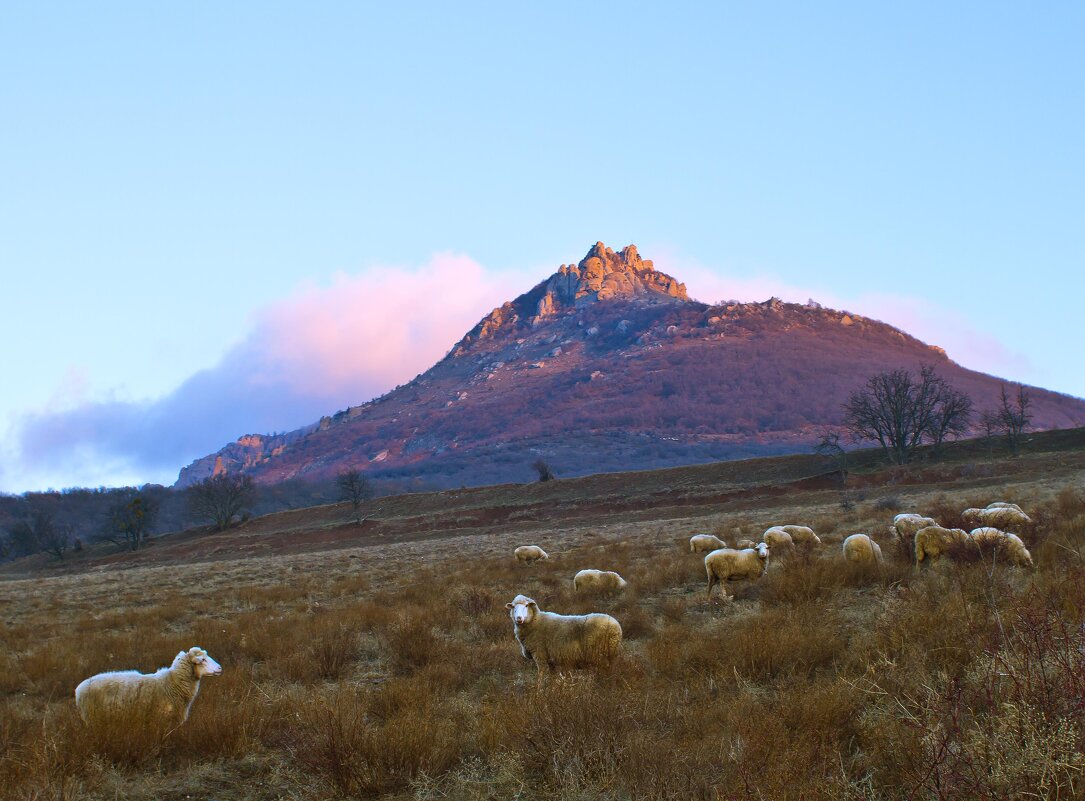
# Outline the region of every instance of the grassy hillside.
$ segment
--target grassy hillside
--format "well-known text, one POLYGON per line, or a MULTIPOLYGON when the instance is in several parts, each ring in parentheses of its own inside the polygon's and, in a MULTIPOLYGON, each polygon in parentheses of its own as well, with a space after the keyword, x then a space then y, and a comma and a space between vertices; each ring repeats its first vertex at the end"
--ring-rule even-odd
POLYGON ((1020 459, 988 459, 982 443, 963 443, 943 461, 879 469, 871 454, 857 456, 844 492, 813 457, 793 457, 380 499, 361 527, 349 522, 347 508, 331 506, 267 516, 224 534, 190 531, 162 538, 140 555, 91 554, 63 568, 28 561, 13 565, 0 585, 4 650, 0 653, 0 788, 11 798, 432 799, 997 799, 1082 797, 1085 737, 1085 461, 1080 432, 1059 432, 1034 439, 1020 459), (162 739, 134 727, 102 734, 83 727, 71 701, 74 685, 96 671, 119 668, 155 669, 192 644, 202 644, 226 668, 222 677, 206 681, 187 725, 162 739), (981 564, 935 566, 917 573, 885 535, 895 511, 923 511, 953 525, 962 508, 995 500, 1018 501, 1036 520, 1023 535, 1038 562, 1034 572, 981 564), (559 612, 607 611, 622 621, 624 654, 610 670, 565 674, 540 684, 514 641, 504 604, 520 592, 559 612), (733 585, 736 601, 706 600, 703 555, 689 554, 686 539, 706 530, 732 540, 783 522, 809 523, 824 537, 822 549, 774 563, 760 582, 733 585), (880 540, 890 562, 881 573, 850 569, 838 557, 844 535, 867 530, 880 540), (583 566, 617 570, 631 582, 624 595, 574 596, 570 577, 583 566), (511 560, 514 545, 540 543, 555 557, 528 568, 511 560))

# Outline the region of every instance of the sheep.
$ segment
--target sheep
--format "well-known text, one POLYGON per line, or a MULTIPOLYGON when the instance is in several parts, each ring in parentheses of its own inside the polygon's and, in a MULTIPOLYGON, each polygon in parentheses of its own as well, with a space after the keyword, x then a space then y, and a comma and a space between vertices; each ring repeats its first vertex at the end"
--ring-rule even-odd
POLYGON ((721 586, 723 600, 733 600, 733 596, 728 596, 725 581, 740 579, 756 579, 763 575, 768 566, 770 551, 770 547, 764 542, 760 542, 755 549, 736 550, 724 548, 711 552, 705 558, 705 565, 708 582, 707 597, 711 599, 712 589, 718 582, 721 586))
POLYGON ((845 559, 852 563, 868 565, 881 565, 883 561, 880 545, 865 533, 857 533, 849 536, 843 541, 842 550, 845 559))
POLYGON ((1032 520, 1029 516, 1018 508, 1007 506, 1000 506, 992 508, 990 506, 984 509, 971 508, 965 510, 962 514, 962 519, 969 523, 980 527, 1017 528, 1031 524, 1032 520))
POLYGON ((766 530, 762 537, 762 541, 766 543, 771 551, 782 557, 783 555, 791 552, 795 546, 791 535, 779 526, 773 526, 766 530))
POLYGON ((970 538, 976 545, 982 555, 990 553, 995 561, 1001 558, 1007 559, 1013 564, 1020 567, 1034 567, 1033 561, 1030 553, 1020 538, 1015 534, 992 527, 981 527, 970 531, 970 538))
POLYGON ((574 590, 578 592, 583 590, 598 591, 616 591, 625 589, 628 583, 618 573, 611 571, 603 571, 595 569, 584 569, 577 572, 573 579, 574 590))
POLYGON ((821 545, 821 540, 810 527, 798 525, 784 525, 779 527, 790 535, 794 544, 799 545, 821 545))
POLYGON ((75 702, 85 723, 97 723, 109 718, 134 716, 152 720, 157 719, 175 729, 185 722, 199 689, 201 677, 221 675, 222 667, 199 646, 177 654, 170 667, 164 667, 152 674, 144 674, 134 670, 99 673, 82 681, 75 689, 75 702))
POLYGON ((540 547, 535 545, 526 545, 517 547, 513 552, 518 562, 529 564, 539 560, 545 560, 549 558, 548 554, 540 547))
POLYGON ((935 525, 925 527, 916 532, 914 545, 916 562, 917 566, 927 558, 936 559, 948 553, 954 549, 971 543, 970 535, 962 529, 948 529, 935 525))
POLYGON ((726 543, 716 536, 711 534, 694 534, 689 541, 691 553, 714 550, 727 547, 726 543))
POLYGON ((939 526, 938 522, 931 518, 912 513, 903 513, 895 516, 893 523, 889 528, 890 533, 894 539, 901 541, 909 552, 913 551, 913 546, 916 533, 922 528, 930 526, 939 526))
POLYGON ((521 594, 505 605, 514 624, 514 635, 519 644, 524 658, 534 661, 540 677, 546 672, 558 668, 588 667, 608 664, 617 655, 622 637, 622 630, 618 621, 610 615, 599 613, 580 615, 566 615, 540 610, 536 601, 521 594))
POLYGON ((754 540, 747 538, 742 539, 738 540, 735 546, 735 550, 743 550, 751 548, 755 548, 757 544, 754 540))
POLYGON ((986 509, 1007 508, 1014 509, 1022 513, 1023 511, 1020 506, 1016 504, 1007 502, 993 502, 987 505, 986 509))

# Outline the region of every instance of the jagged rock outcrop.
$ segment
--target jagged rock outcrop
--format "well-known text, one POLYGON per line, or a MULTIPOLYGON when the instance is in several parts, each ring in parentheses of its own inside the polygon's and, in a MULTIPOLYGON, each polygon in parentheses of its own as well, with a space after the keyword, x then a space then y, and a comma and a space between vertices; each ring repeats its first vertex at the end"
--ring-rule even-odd
POLYGON ((492 311, 453 348, 452 355, 462 355, 472 343, 492 337, 499 331, 518 326, 537 327, 559 315, 600 301, 639 300, 651 302, 689 301, 685 285, 674 278, 654 269, 653 261, 642 259, 634 245, 629 245, 617 253, 598 241, 578 264, 562 264, 554 274, 528 292, 492 311))
POLYGON ((652 261, 641 259, 635 245, 629 245, 618 254, 601 242, 597 243, 577 265, 563 265, 546 283, 546 291, 536 307, 536 317, 544 317, 559 308, 612 299, 625 299, 655 295, 681 300, 688 300, 685 285, 670 276, 655 270, 652 261))

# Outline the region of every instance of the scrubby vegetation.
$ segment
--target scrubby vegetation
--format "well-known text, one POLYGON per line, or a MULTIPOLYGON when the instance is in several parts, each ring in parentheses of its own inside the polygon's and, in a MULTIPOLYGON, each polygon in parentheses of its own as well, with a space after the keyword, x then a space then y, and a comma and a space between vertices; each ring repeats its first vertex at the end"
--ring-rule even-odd
MULTIPOLYGON (((1009 486, 1001 494, 1026 503, 1037 522, 1025 536, 1038 564, 1032 572, 973 562, 916 571, 890 547, 885 571, 855 570, 838 557, 841 538, 860 529, 882 537, 890 515, 878 502, 863 502, 846 517, 833 505, 809 508, 805 519, 825 538, 823 549, 774 564, 761 582, 735 585, 735 603, 704 603, 703 555, 688 553, 689 524, 632 523, 613 531, 551 531, 561 556, 532 566, 517 565, 506 538, 465 538, 436 547, 428 543, 199 565, 177 565, 0 584, 6 614, 0 665, 0 785, 11 798, 169 798, 624 799, 957 799, 1078 798, 1085 790, 1085 496, 1071 485, 1022 498, 1009 486), (140 730, 90 731, 79 722, 71 696, 75 684, 99 670, 123 667, 150 670, 193 643, 205 647, 224 667, 224 674, 202 690, 187 724, 163 739, 140 730), (514 642, 504 603, 522 591, 561 612, 607 611, 622 621, 624 654, 610 671, 569 673, 540 685, 514 642), (583 598, 572 593, 571 574, 585 566, 618 570, 631 584, 623 595, 583 598)), ((720 536, 754 532, 774 510, 767 506, 718 519, 720 536)), ((961 490, 931 503, 931 513, 947 515, 985 499, 961 490)))

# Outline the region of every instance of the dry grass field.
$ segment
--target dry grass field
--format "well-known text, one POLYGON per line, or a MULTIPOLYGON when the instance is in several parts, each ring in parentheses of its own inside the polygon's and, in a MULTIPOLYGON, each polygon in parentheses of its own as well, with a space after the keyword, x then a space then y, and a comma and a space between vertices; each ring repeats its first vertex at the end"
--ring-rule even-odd
POLYGON ((15 799, 645 799, 1069 799, 1085 797, 1085 454, 1081 443, 1054 438, 1017 458, 990 461, 965 447, 945 461, 908 469, 879 469, 858 459, 845 502, 814 460, 798 457, 384 499, 360 527, 336 506, 273 515, 224 534, 189 532, 165 537, 138 555, 91 553, 63 567, 30 562, 8 567, 0 586, 0 797, 15 799), (223 676, 205 680, 188 723, 165 737, 142 725, 91 731, 80 722, 71 693, 80 679, 107 669, 154 670, 197 643, 224 666, 223 676), (1017 501, 1036 521, 1023 535, 1037 562, 1033 571, 980 563, 935 565, 917 572, 888 539, 886 528, 897 511, 922 511, 951 526, 962 509, 996 500, 1017 501), (625 631, 623 653, 611 669, 558 674, 541 682, 520 654, 504 604, 519 592, 558 612, 608 611, 625 631), (815 552, 774 560, 764 579, 731 585, 736 601, 706 600, 703 554, 690 554, 686 540, 694 532, 756 537, 771 523, 811 524, 825 541, 815 552), (839 556, 841 539, 859 530, 875 535, 888 557, 884 571, 848 567, 839 556), (631 584, 622 595, 574 596, 570 577, 584 566, 619 571, 631 584), (550 561, 522 567, 510 557, 514 546, 531 542, 552 552, 550 561))

